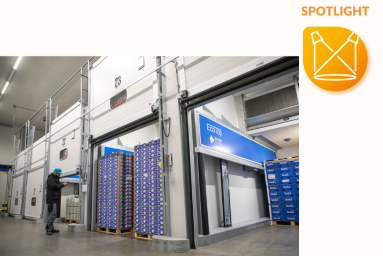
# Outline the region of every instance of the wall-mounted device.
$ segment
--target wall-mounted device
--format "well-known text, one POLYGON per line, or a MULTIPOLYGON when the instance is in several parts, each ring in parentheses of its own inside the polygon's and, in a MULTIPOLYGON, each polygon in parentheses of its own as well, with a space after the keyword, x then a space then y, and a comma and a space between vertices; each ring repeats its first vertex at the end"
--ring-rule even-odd
POLYGON ((172 154, 171 152, 170 154, 168 154, 167 158, 168 162, 168 166, 171 167, 173 165, 172 154))
POLYGON ((151 109, 152 113, 154 113, 158 111, 159 105, 159 99, 158 99, 153 103, 149 105, 151 105, 151 109))
POLYGON ((181 92, 181 93, 176 95, 177 100, 178 99, 183 98, 187 98, 188 96, 188 91, 187 90, 183 90, 179 92, 181 92))
POLYGON ((171 153, 167 155, 167 162, 169 169, 169 181, 172 182, 172 168, 173 164, 172 153, 171 153))

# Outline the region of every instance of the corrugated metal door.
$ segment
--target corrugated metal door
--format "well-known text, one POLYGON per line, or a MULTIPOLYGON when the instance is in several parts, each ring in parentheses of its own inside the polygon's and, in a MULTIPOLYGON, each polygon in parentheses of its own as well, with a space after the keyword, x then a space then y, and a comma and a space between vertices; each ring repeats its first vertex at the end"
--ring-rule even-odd
MULTIPOLYGON (((91 112, 92 120, 91 127, 93 136, 96 138, 110 131, 117 129, 123 125, 139 119, 151 113, 150 104, 154 102, 152 76, 150 75, 126 89, 126 99, 120 104, 112 108, 109 100, 91 112)), ((92 83, 91 87, 92 101, 92 108, 98 105, 115 94, 152 71, 152 57, 144 57, 145 65, 139 70, 138 57, 119 57, 109 56, 92 69, 92 83)))
POLYGON ((41 168, 31 172, 28 174, 27 191, 25 206, 25 216, 39 218, 41 213, 42 206, 43 188, 43 182, 44 182, 43 178, 44 168, 41 168))
POLYGON ((50 154, 50 167, 48 173, 52 172, 56 168, 60 168, 63 173, 76 169, 76 166, 79 165, 80 159, 80 144, 81 134, 80 127, 81 123, 80 118, 71 124, 69 123, 81 116, 81 111, 80 104, 76 103, 73 107, 55 119, 51 129, 53 135, 51 139, 50 154), (59 131, 57 134, 53 134, 57 131, 59 131), (64 127, 66 127, 60 131, 59 130, 64 127))
POLYGON ((12 195, 11 202, 11 212, 9 213, 15 214, 19 214, 21 213, 22 195, 21 196, 22 192, 23 174, 19 176, 14 178, 13 181, 12 195))
POLYGON ((185 78, 186 84, 186 88, 189 92, 189 96, 192 96, 203 91, 239 76, 263 66, 282 57, 277 56, 271 57, 261 57, 257 56, 249 57, 215 57, 193 56, 191 57, 184 57, 185 78))

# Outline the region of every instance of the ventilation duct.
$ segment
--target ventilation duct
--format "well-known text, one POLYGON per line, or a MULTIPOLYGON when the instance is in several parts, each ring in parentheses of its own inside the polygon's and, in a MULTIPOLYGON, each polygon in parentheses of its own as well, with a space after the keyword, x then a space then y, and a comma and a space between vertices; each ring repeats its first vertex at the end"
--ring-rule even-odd
POLYGON ((296 90, 294 85, 266 94, 245 101, 246 125, 249 127, 285 118, 300 114, 299 113, 299 104, 296 90))

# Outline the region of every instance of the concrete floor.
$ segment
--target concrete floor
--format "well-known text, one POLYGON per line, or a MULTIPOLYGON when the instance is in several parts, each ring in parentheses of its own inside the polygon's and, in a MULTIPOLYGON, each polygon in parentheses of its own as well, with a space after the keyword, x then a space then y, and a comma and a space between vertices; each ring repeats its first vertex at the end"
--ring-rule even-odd
POLYGON ((299 255, 299 227, 271 226, 265 227, 235 238, 229 239, 219 243, 193 250, 189 253, 185 254, 166 253, 152 250, 150 241, 136 239, 130 234, 120 236, 103 234, 95 232, 77 233, 71 233, 67 232, 67 224, 61 223, 55 223, 55 228, 60 230, 60 233, 47 236, 44 230, 45 224, 33 224, 28 220, 15 220, 11 217, 0 217, 0 256, 7 256, 34 255, 74 255, 78 256, 89 255, 95 256, 102 255, 111 255, 115 256, 124 255, 151 255, 155 256, 164 255, 186 255, 197 256, 216 255, 245 256, 249 255, 256 256, 276 256, 281 255, 286 256, 295 255, 299 255))

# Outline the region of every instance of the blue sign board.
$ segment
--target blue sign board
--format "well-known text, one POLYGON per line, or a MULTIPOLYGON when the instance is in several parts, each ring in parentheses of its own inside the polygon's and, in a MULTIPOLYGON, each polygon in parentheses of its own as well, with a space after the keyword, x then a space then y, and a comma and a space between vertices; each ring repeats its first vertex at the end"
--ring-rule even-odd
POLYGON ((134 155, 134 152, 129 151, 125 150, 118 149, 109 147, 105 147, 104 150, 104 155, 108 155, 112 153, 120 151, 124 153, 129 153, 134 155))
POLYGON ((199 113, 199 118, 201 145, 214 149, 218 151, 232 155, 251 161, 259 163, 263 163, 263 161, 269 160, 276 159, 276 152, 275 152, 256 142, 214 121, 200 114, 199 113))

